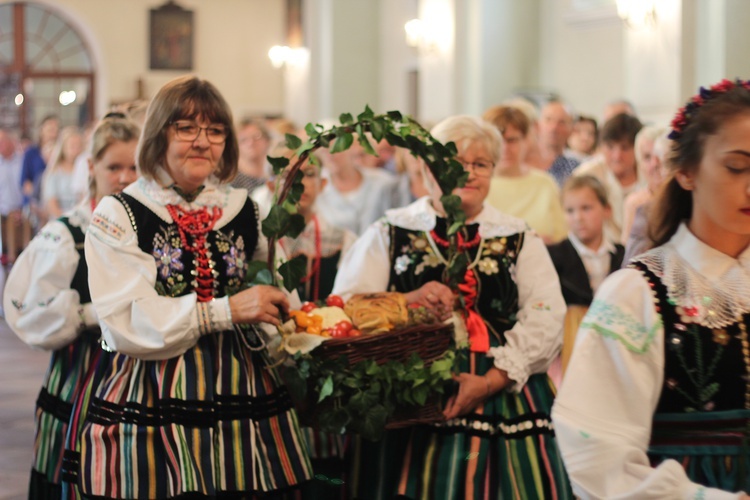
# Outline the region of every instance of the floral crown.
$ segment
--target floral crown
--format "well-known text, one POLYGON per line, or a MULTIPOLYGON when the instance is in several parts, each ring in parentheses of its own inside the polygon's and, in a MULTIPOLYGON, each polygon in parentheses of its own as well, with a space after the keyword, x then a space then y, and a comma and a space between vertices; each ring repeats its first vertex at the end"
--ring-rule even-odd
POLYGON ((692 97, 688 103, 680 109, 674 118, 671 123, 672 130, 669 135, 669 139, 675 140, 679 138, 700 107, 708 101, 717 96, 727 92, 735 88, 742 88, 750 90, 750 80, 744 81, 740 79, 733 81, 724 78, 722 81, 708 88, 704 87, 700 87, 699 93, 692 97))

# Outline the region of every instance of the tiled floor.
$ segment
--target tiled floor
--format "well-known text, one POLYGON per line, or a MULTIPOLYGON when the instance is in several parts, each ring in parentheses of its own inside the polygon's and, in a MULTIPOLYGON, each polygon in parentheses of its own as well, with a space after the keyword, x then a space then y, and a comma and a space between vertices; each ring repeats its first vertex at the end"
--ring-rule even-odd
POLYGON ((34 426, 34 406, 49 360, 49 353, 31 350, 14 335, 4 320, 0 318, 0 500, 19 499, 27 498, 29 472, 33 442, 34 426))

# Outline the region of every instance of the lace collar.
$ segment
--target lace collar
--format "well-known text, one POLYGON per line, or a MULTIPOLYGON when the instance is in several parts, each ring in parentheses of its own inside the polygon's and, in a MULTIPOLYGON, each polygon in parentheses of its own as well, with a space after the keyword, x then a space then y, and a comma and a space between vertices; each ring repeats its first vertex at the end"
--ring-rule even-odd
POLYGON ((683 222, 669 242, 642 255, 633 260, 644 263, 666 286, 669 299, 677 305, 682 318, 710 328, 721 328, 736 322, 740 316, 750 312, 750 248, 746 249, 736 260, 707 245, 694 236, 683 222))
POLYGON ((160 206, 173 205, 178 205, 188 209, 217 206, 224 208, 227 204, 230 190, 228 184, 219 184, 217 179, 213 176, 209 177, 206 181, 202 190, 192 202, 187 201, 172 188, 174 182, 167 172, 163 168, 159 167, 156 171, 155 179, 149 180, 142 177, 137 181, 139 187, 148 199, 160 206))
MULTIPOLYGON (((418 231, 430 231, 435 227, 437 214, 430 202, 430 198, 425 196, 405 207, 386 211, 385 218, 389 224, 409 230, 418 231)), ((523 220, 505 214, 484 203, 482 210, 472 222, 479 224, 479 234, 484 238, 490 238, 508 236, 525 231, 529 228, 523 220)))

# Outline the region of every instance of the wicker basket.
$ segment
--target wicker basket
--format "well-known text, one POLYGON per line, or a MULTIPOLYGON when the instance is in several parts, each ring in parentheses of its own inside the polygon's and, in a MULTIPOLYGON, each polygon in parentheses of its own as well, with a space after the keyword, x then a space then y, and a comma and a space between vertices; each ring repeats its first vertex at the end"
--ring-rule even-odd
MULTIPOLYGON (((390 361, 404 362, 415 352, 429 366, 434 360, 441 358, 453 343, 453 326, 440 323, 414 326, 390 332, 353 338, 333 339, 324 342, 311 353, 315 357, 335 359, 345 355, 350 366, 365 360, 371 359, 380 364, 390 361)), ((436 423, 444 420, 442 413, 442 401, 437 397, 429 398, 423 407, 408 407, 397 409, 386 424, 386 429, 395 429, 420 424, 436 423)), ((299 410, 303 421, 310 425, 314 425, 315 419, 315 406, 310 400, 305 402, 299 410)))

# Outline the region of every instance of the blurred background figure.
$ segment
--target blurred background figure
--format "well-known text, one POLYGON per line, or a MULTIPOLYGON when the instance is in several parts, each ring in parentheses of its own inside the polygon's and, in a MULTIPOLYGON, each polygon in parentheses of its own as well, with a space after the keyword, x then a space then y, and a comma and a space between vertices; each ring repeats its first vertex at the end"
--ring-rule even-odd
POLYGON ((527 117, 522 111, 515 107, 499 105, 489 108, 482 117, 497 128, 502 137, 499 161, 495 167, 487 199, 487 203, 505 213, 525 220, 542 238, 547 244, 559 241, 567 235, 567 229, 559 197, 559 190, 553 178, 545 172, 528 166, 524 161, 530 124, 527 117))
POLYGON ((538 141, 541 163, 534 166, 548 172, 556 181, 560 187, 567 178, 579 164, 578 160, 565 154, 565 150, 572 131, 572 114, 569 108, 564 102, 557 100, 551 100, 542 109, 538 123, 538 141))
POLYGON ((21 211, 23 202, 21 186, 22 155, 17 134, 10 130, 0 128, 0 224, 2 248, 0 263, 3 266, 14 263, 20 252, 29 242, 23 240, 22 221, 22 215, 21 211))
POLYGON ((394 190, 393 207, 396 208, 405 206, 420 198, 429 194, 424 182, 423 172, 421 159, 414 156, 406 148, 396 148, 394 156, 395 160, 397 180, 394 190))
POLYGON ((237 131, 239 146, 239 155, 238 172, 231 184, 234 187, 246 189, 250 194, 264 184, 271 173, 271 168, 267 161, 266 157, 272 145, 272 139, 269 130, 261 120, 254 118, 244 118, 237 126, 237 131))
POLYGON ((37 143, 28 147, 25 151, 23 159, 21 181, 23 197, 24 239, 28 241, 33 233, 38 229, 41 219, 41 189, 42 177, 53 148, 56 143, 60 128, 60 122, 58 117, 54 115, 47 115, 40 123, 37 143))
POLYGON ((66 127, 62 131, 54 148, 42 178, 42 185, 41 196, 45 217, 49 220, 55 219, 76 206, 79 200, 78 195, 74 188, 74 166, 76 158, 84 151, 84 136, 77 127, 66 127))
POLYGON ((598 136, 599 134, 598 125, 595 119, 584 115, 580 115, 574 120, 571 134, 568 139, 566 154, 581 162, 587 161, 595 154, 598 146, 598 136))

